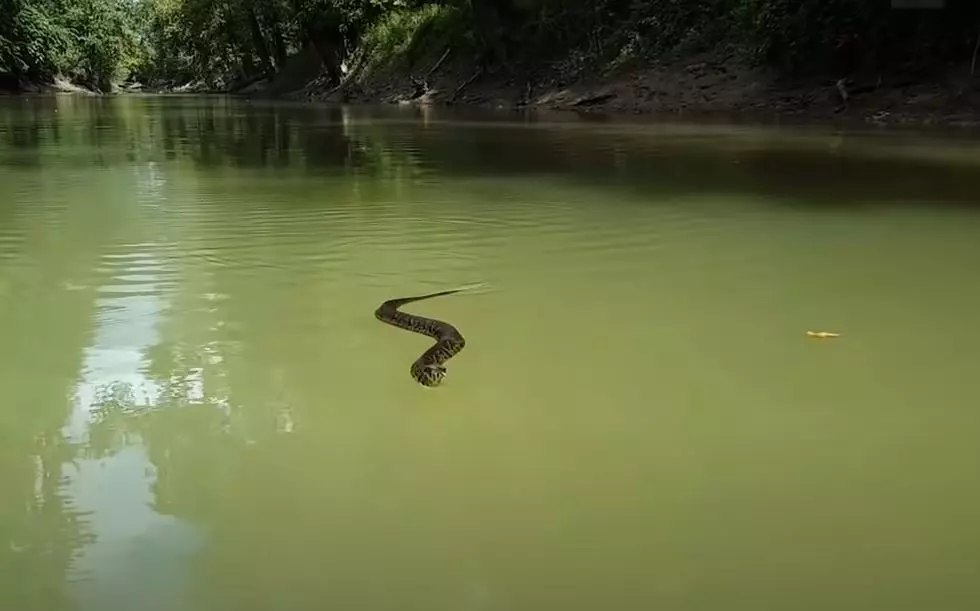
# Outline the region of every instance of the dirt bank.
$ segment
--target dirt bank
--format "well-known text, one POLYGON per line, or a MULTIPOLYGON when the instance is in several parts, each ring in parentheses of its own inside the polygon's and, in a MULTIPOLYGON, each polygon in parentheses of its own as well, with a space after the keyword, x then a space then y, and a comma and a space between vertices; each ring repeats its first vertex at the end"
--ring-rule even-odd
POLYGON ((588 112, 753 118, 765 120, 790 119, 883 124, 980 126, 980 74, 970 75, 969 66, 945 66, 924 77, 899 74, 856 75, 843 80, 837 75, 791 81, 738 61, 734 53, 717 52, 652 63, 625 65, 601 72, 569 69, 568 63, 546 67, 512 66, 480 71, 467 62, 452 62, 451 54, 413 69, 391 69, 349 78, 343 87, 327 88, 315 80, 289 97, 323 101, 411 104, 460 104, 500 108, 531 108, 588 112))
POLYGON ((66 93, 86 95, 98 95, 97 92, 72 82, 65 78, 57 77, 49 81, 38 82, 26 81, 11 74, 0 72, 0 95, 48 94, 53 93, 66 93))

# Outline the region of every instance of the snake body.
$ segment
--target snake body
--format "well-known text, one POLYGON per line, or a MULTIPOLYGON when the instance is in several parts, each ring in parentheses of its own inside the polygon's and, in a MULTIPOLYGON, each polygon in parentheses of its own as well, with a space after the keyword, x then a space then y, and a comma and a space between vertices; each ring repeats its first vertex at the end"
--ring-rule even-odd
POLYGON ((399 298, 388 300, 381 304, 374 313, 378 320, 402 329, 426 335, 435 339, 437 342, 412 363, 410 370, 412 377, 420 384, 427 387, 437 387, 443 380, 447 372, 444 363, 462 350, 466 344, 464 338, 454 326, 446 322, 400 311, 400 307, 409 303, 460 292, 472 287, 463 287, 419 296, 399 298))

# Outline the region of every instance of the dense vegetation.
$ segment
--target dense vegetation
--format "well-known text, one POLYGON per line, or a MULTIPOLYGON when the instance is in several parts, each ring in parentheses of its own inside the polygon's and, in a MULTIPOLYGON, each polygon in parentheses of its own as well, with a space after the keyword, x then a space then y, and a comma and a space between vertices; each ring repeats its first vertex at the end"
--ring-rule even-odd
POLYGON ((572 61, 584 65, 599 65, 660 54, 670 50, 702 50, 725 43, 749 59, 771 65, 785 72, 832 72, 841 76, 857 70, 932 67, 951 61, 967 66, 975 56, 980 25, 980 4, 972 0, 946 0, 945 10, 895 10, 891 0, 77 0, 0 0, 0 72, 24 80, 44 80, 59 74, 104 91, 112 81, 125 80, 174 85, 197 81, 213 87, 240 85, 282 71, 290 57, 305 50, 319 58, 330 81, 340 80, 343 66, 364 67, 438 53, 447 46, 478 63, 503 64, 527 59, 572 61))

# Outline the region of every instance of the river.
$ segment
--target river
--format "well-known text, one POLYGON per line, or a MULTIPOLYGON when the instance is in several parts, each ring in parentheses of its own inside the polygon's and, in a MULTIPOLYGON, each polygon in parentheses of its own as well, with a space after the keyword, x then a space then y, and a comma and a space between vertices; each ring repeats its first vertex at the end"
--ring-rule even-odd
POLYGON ((980 145, 963 135, 490 115, 443 110, 348 108, 202 97, 0 98, 0 597, 10 611, 299 611, 328 609, 422 611, 661 609, 673 611, 972 611, 980 598, 980 491, 980 383, 976 371, 980 349, 980 145), (372 313, 382 301, 475 283, 482 288, 409 305, 406 310, 452 322, 467 339, 439 389, 413 382, 408 366, 432 341, 379 322, 372 313), (806 331, 839 332, 837 339, 811 339, 806 331))

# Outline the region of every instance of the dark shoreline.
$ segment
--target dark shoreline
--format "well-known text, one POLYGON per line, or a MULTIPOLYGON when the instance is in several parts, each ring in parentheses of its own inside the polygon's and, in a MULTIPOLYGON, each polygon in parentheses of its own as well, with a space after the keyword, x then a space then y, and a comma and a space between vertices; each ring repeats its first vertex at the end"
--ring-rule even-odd
POLYGON ((16 96, 71 94, 97 96, 127 95, 222 96, 258 101, 334 103, 358 106, 397 106, 470 109, 477 111, 495 110, 575 117, 575 120, 646 123, 663 121, 702 122, 724 124, 781 125, 853 128, 905 128, 960 132, 980 128, 980 77, 963 79, 953 86, 948 78, 880 86, 850 97, 846 106, 840 103, 838 89, 823 79, 791 85, 775 83, 765 75, 749 72, 733 75, 723 69, 690 77, 690 61, 681 66, 628 71, 603 78, 585 78, 566 84, 535 85, 532 97, 527 98, 528 81, 512 74, 491 75, 467 85, 464 96, 450 94, 459 88, 461 69, 431 80, 430 88, 420 95, 415 84, 406 74, 391 74, 359 79, 339 87, 327 88, 306 84, 283 88, 281 83, 270 90, 260 85, 247 91, 221 91, 198 87, 128 89, 123 87, 104 95, 61 79, 47 84, 23 83, 20 90, 0 89, 0 95, 16 96), (659 89, 656 95, 649 95, 650 89, 659 89))

